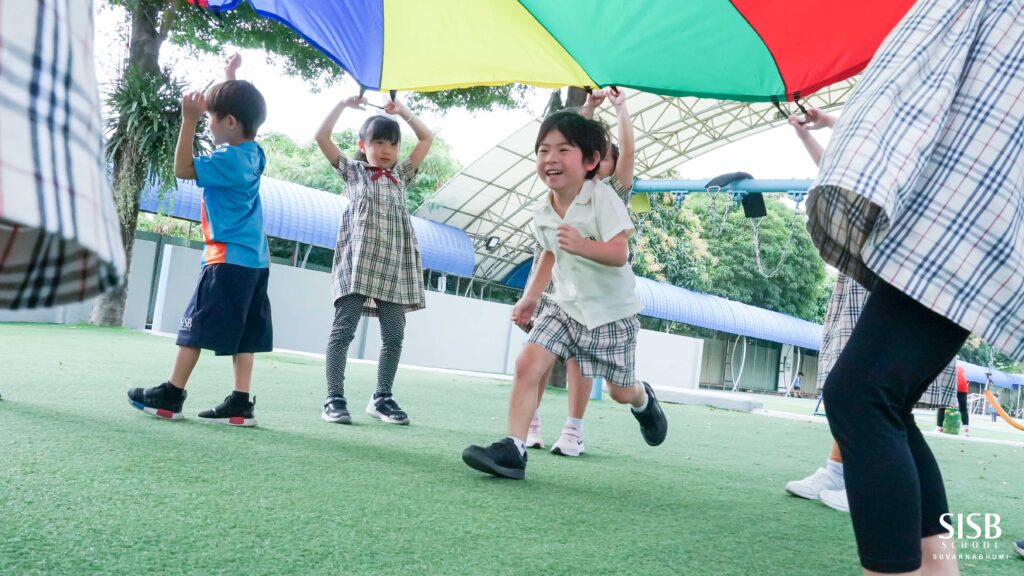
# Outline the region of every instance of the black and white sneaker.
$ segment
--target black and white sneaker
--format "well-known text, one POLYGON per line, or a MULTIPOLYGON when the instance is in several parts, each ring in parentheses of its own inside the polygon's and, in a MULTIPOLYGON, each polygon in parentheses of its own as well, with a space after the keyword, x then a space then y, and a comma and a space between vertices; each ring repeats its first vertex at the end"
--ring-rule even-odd
POLYGON ((323 408, 322 419, 327 422, 346 424, 351 424, 351 417, 347 407, 347 400, 343 397, 330 397, 325 402, 323 408))
POLYGON ((168 381, 160 385, 149 388, 133 388, 128 391, 129 403, 135 408, 154 417, 171 420, 183 419, 182 408, 187 395, 186 390, 169 390, 172 386, 168 381))
POLYGON ((233 399, 233 395, 228 395, 222 403, 211 409, 199 413, 198 417, 204 421, 242 427, 252 427, 258 425, 254 415, 254 401, 238 401, 233 399))
POLYGON ((473 469, 499 477, 520 480, 524 479, 527 456, 524 452, 522 455, 512 438, 506 437, 486 447, 472 445, 465 449, 462 456, 463 461, 473 469))
POLYGON ((409 416, 399 406, 390 393, 379 397, 375 393, 371 398, 366 409, 367 414, 384 422, 394 424, 405 425, 409 425, 409 416))
POLYGON ((1024 540, 1019 540, 1014 543, 1014 548, 1017 553, 1023 557, 1024 557, 1024 540))
POLYGON ((642 382, 648 397, 648 403, 644 411, 638 412, 631 408, 630 411, 639 423, 641 428, 641 432, 644 439, 650 446, 656 446, 661 444, 664 440, 667 434, 667 420, 650 385, 646 382, 642 382))

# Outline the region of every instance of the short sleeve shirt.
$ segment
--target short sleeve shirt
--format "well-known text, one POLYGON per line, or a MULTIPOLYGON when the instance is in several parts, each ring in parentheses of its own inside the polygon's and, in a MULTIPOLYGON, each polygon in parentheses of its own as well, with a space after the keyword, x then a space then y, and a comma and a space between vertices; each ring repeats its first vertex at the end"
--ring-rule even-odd
POLYGON ((563 251, 558 247, 556 232, 559 225, 567 224, 578 230, 583 237, 600 242, 606 242, 623 232, 632 235, 635 231, 623 202, 607 184, 588 179, 562 219, 552 206, 549 193, 537 205, 534 211, 534 225, 536 238, 542 249, 553 253, 555 257, 553 276, 555 290, 552 299, 572 318, 592 329, 602 325, 635 315, 643 309, 643 305, 636 296, 634 275, 628 263, 622 266, 607 266, 563 251))
POLYGON ((266 164, 265 156, 259 145, 251 140, 237 145, 222 145, 210 154, 193 158, 199 186, 202 190, 201 221, 205 247, 203 265, 222 263, 234 264, 254 268, 269 268, 269 250, 264 228, 263 214, 260 198, 260 179, 266 164))

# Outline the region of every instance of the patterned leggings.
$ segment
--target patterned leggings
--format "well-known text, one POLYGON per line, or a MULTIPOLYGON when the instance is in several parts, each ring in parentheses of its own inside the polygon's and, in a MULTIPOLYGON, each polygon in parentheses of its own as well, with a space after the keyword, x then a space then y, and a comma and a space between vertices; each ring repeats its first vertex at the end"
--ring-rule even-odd
MULTIPOLYGON (((344 397, 344 387, 347 353, 362 313, 363 306, 367 297, 359 294, 350 294, 335 300, 335 316, 326 351, 326 365, 327 397, 344 397)), ((390 394, 401 355, 406 320, 404 305, 375 299, 379 315, 382 343, 378 366, 378 373, 376 395, 390 394)))

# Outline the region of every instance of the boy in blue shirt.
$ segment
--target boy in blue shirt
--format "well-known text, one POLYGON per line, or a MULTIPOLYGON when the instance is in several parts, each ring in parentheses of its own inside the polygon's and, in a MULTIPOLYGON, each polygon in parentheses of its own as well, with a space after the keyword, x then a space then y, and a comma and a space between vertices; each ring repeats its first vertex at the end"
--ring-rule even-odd
POLYGON ((185 387, 202 349, 212 350, 217 355, 233 355, 234 391, 219 406, 199 413, 199 419, 236 426, 255 426, 256 421, 249 395, 253 364, 253 353, 272 351, 272 327, 270 303, 267 294, 269 271, 269 250, 263 227, 263 217, 259 193, 260 178, 266 163, 264 153, 254 139, 266 116, 266 104, 260 92, 250 83, 233 79, 240 60, 236 54, 228 63, 227 80, 210 88, 205 95, 197 92, 184 96, 182 104, 182 120, 174 163, 176 178, 196 181, 202 189, 201 225, 205 244, 201 273, 193 296, 184 313, 177 337, 178 352, 169 380, 155 387, 130 389, 128 395, 131 406, 156 417, 174 420, 182 418, 182 406, 186 396, 185 387), (210 128, 217 148, 209 155, 192 157, 192 145, 197 124, 204 111, 210 114, 210 128))

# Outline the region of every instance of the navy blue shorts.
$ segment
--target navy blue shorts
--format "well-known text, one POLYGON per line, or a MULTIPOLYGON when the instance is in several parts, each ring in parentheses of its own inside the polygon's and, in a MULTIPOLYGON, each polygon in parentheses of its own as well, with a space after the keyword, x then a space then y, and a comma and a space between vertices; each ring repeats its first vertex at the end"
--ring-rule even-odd
POLYGON ((177 338, 177 345, 212 350, 217 355, 228 355, 273 351, 273 334, 270 302, 267 293, 269 268, 259 269, 230 264, 212 264, 204 267, 192 298, 182 317, 177 338))

